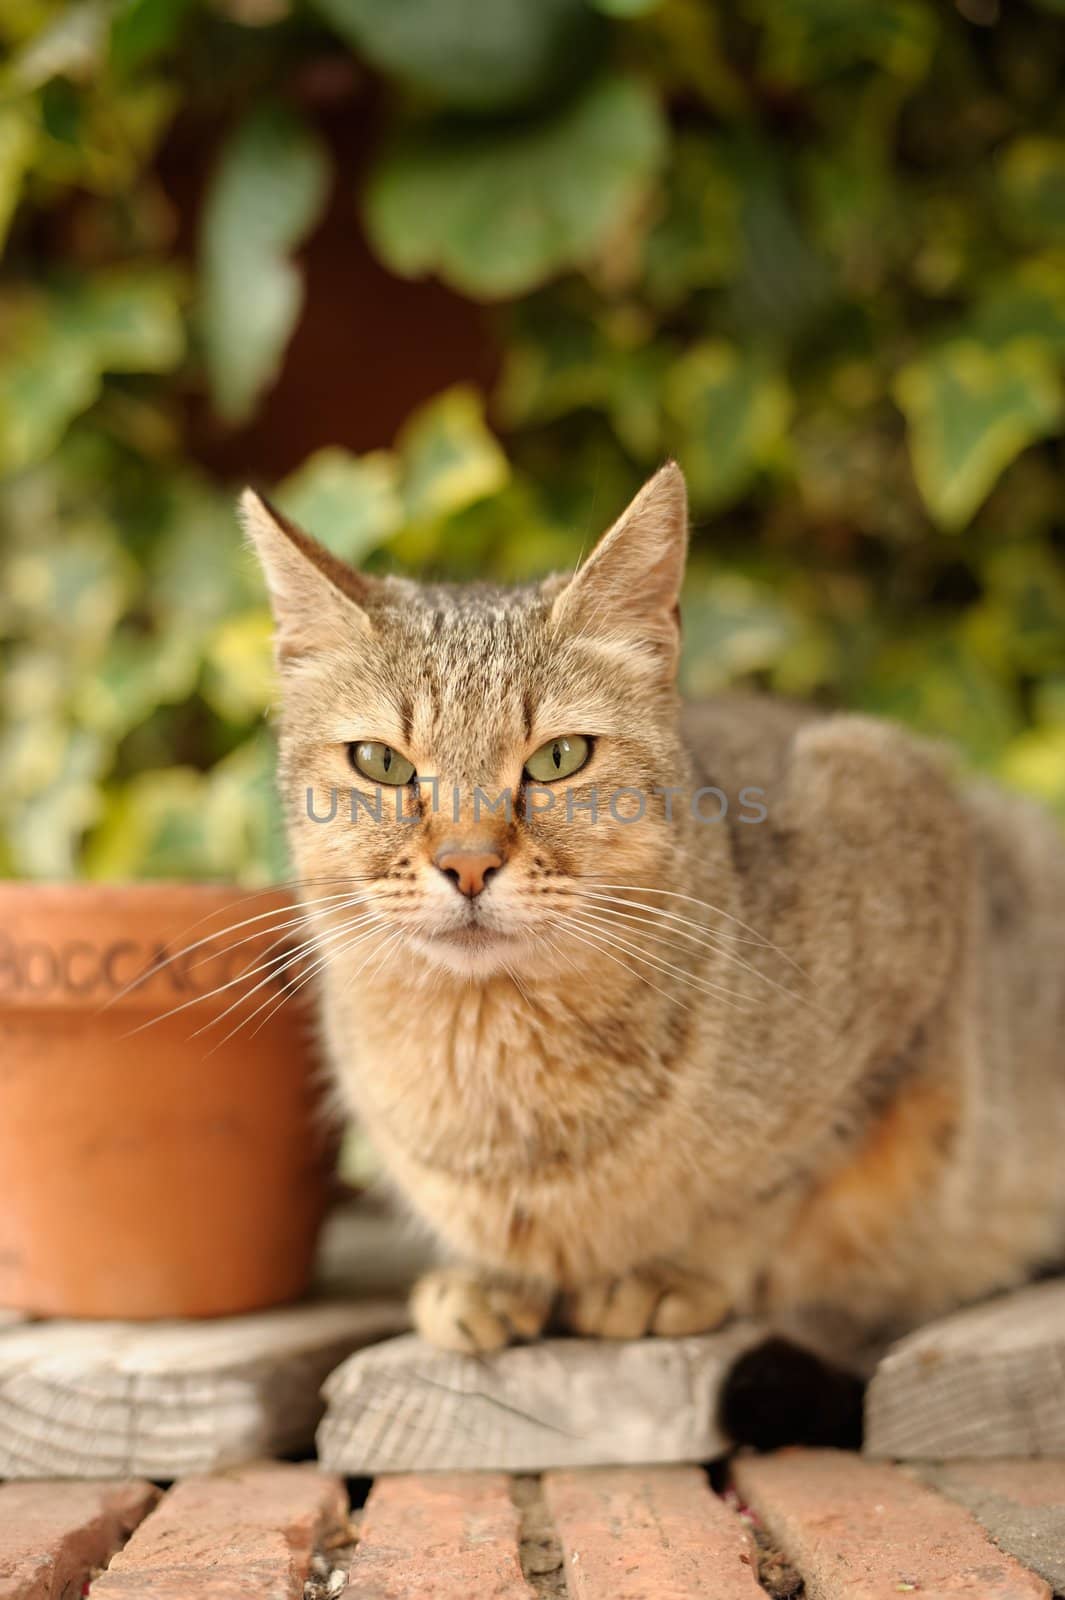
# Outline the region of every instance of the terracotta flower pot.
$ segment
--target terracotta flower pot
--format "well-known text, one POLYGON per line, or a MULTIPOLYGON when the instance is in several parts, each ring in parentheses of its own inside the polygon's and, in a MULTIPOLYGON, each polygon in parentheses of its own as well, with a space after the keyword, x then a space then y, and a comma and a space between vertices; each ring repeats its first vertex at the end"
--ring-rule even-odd
POLYGON ((45 1314, 116 1318, 223 1315, 285 1302, 304 1290, 329 1190, 332 1142, 323 1116, 304 989, 281 1004, 284 975, 270 967, 253 973, 282 949, 275 941, 289 901, 281 891, 259 896, 224 886, 151 883, 127 886, 0 884, 0 1304, 45 1314), (260 918, 233 932, 222 931, 245 918, 260 918))

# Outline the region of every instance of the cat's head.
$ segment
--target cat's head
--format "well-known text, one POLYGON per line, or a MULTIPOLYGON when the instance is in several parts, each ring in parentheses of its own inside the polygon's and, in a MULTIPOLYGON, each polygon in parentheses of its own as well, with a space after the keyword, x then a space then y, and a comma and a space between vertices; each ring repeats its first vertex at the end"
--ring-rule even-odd
POLYGON ((686 492, 680 468, 670 463, 649 481, 575 574, 520 588, 424 584, 356 573, 248 490, 241 501, 242 521, 263 565, 273 605, 281 683, 281 777, 292 853, 305 898, 349 928, 350 948, 374 949, 391 932, 391 959, 413 952, 441 967, 469 975, 551 966, 595 932, 586 922, 590 892, 661 882, 670 850, 671 802, 653 790, 685 785, 687 771, 677 729, 678 600, 687 543, 686 492), (340 898, 365 895, 357 909, 340 898))

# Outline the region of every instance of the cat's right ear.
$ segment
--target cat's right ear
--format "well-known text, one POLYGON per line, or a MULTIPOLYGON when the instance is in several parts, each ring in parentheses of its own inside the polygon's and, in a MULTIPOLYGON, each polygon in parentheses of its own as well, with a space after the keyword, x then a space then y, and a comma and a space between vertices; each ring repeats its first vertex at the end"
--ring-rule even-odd
POLYGON ((684 476, 676 462, 668 462, 644 486, 561 591, 553 579, 544 587, 552 600, 551 618, 557 627, 621 645, 628 653, 640 648, 672 673, 676 665, 679 642, 679 594, 684 572, 688 535, 687 497, 684 476))
POLYGON ((370 623, 363 606, 372 580, 363 577, 324 548, 250 487, 241 494, 238 510, 241 525, 263 568, 277 629, 277 655, 282 665, 321 650, 323 645, 351 640, 353 634, 370 631, 370 623))

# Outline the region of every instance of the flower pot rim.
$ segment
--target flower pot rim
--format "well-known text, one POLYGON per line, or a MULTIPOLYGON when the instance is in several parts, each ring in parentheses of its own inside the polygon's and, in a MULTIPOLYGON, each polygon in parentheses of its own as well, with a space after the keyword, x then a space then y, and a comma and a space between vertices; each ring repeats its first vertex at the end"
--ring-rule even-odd
POLYGON ((249 988, 263 978, 261 999, 268 999, 274 976, 268 969, 251 970, 270 955, 277 933, 296 923, 300 908, 291 891, 276 885, 257 892, 231 883, 142 880, 131 883, 98 883, 82 880, 59 881, 0 880, 0 1011, 54 1009, 83 1011, 87 1022, 96 1007, 165 1012, 198 994, 209 1011, 213 992, 220 1007, 228 1006, 240 995, 236 983, 242 970, 249 972, 249 988))
POLYGON ((284 883, 256 886, 242 885, 235 880, 149 879, 107 881, 88 879, 40 879, 0 878, 0 897, 9 896, 23 898, 61 898, 68 895, 87 900, 94 898, 113 900, 124 898, 135 900, 188 897, 216 898, 225 894, 234 899, 260 897, 264 898, 271 894, 294 894, 293 888, 284 883))

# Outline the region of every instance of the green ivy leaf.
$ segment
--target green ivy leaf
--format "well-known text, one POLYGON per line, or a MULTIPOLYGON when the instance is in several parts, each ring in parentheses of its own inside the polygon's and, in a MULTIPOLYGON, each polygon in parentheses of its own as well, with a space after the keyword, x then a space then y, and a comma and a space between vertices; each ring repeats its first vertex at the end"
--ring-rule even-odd
POLYGON ((171 629, 161 637, 129 632, 115 633, 103 658, 81 683, 74 707, 79 723, 116 740, 151 715, 160 705, 178 703, 192 693, 200 669, 199 652, 194 641, 171 629))
POLYGON ((104 527, 92 524, 63 528, 59 537, 49 541, 46 535, 33 544, 19 542, 5 551, 0 570, 3 598, 3 620, 10 629, 64 640, 80 654, 83 666, 89 666, 117 623, 135 589, 137 576, 134 563, 104 527))
POLYGON ((982 574, 985 586, 984 598, 967 619, 977 638, 987 635, 1002 642, 1001 653, 996 652, 995 665, 1001 672, 1013 668, 1034 679, 1055 661, 1065 662, 1065 574, 1055 553, 1038 541, 1013 536, 988 555, 982 574))
POLYGON ((528 106, 549 92, 555 93, 587 71, 601 35, 595 14, 580 0, 450 0, 315 0, 318 9, 339 33, 375 65, 444 104, 464 109, 501 110, 528 106))
POLYGON ((1023 791, 1065 817, 1065 725, 1041 726, 1023 731, 1005 747, 998 763, 997 774, 1003 781, 1023 791))
POLYGON ((648 237, 646 249, 646 280, 650 296, 659 304, 670 308, 683 302, 693 289, 726 284, 734 277, 742 251, 741 222, 742 210, 740 186, 726 151, 704 137, 685 137, 676 140, 668 178, 668 208, 664 217, 648 237))
POLYGON ((201 879, 230 875, 231 869, 221 863, 207 813, 208 777, 190 767, 169 767, 141 773, 103 795, 100 820, 86 846, 84 871, 90 878, 112 880, 144 878, 201 879))
POLYGON ((191 8, 192 0, 119 0, 112 17, 110 36, 110 62, 119 73, 131 73, 158 56, 174 43, 191 8))
POLYGON ((131 270, 95 277, 78 292, 57 297, 50 311, 61 337, 88 350, 101 371, 165 372, 174 368, 184 355, 185 341, 179 313, 180 280, 163 270, 131 270))
POLYGON ((740 199, 739 234, 743 245, 730 277, 729 299, 732 325, 742 333, 745 342, 771 342, 788 351, 830 308, 835 287, 832 265, 811 235, 808 225, 799 212, 781 153, 768 143, 743 136, 725 143, 720 154, 726 162, 740 199))
POLYGON ((783 378, 769 370, 758 357, 749 356, 724 341, 710 341, 694 347, 677 362, 666 377, 665 404, 672 421, 678 457, 687 474, 695 503, 707 508, 725 504, 746 489, 757 471, 780 457, 786 438, 791 411, 791 395, 783 378))
POLYGON ((195 639, 203 639, 223 618, 264 600, 264 591, 257 563, 242 543, 233 500, 192 477, 167 481, 159 522, 151 547, 145 600, 160 631, 173 630, 195 639))
POLYGON ((258 395, 277 375, 284 349, 299 317, 303 293, 300 275, 288 257, 318 220, 327 200, 330 174, 328 158, 319 140, 293 112, 279 107, 260 107, 241 123, 224 144, 205 202, 201 243, 202 325, 208 377, 216 409, 227 422, 244 421, 251 413, 258 395))
POLYGON ((370 179, 365 198, 367 224, 376 248, 397 273, 413 277, 434 271, 461 290, 486 299, 516 295, 534 287, 566 268, 591 266, 644 199, 665 157, 666 135, 660 108, 651 91, 631 79, 611 78, 595 82, 577 98, 535 120, 499 126, 491 137, 481 128, 433 122, 412 130, 387 153, 370 179))
POLYGON ((215 765, 208 778, 205 812, 216 870, 233 875, 242 883, 252 886, 279 882, 290 876, 280 798, 276 778, 277 750, 272 734, 261 728, 215 765))
POLYGON ((968 321, 969 331, 983 344, 997 348, 1018 339, 1037 341, 1050 353, 1065 357, 1065 261, 1049 255, 1023 263, 1013 274, 999 282, 977 305, 968 321))
POLYGON ((1008 212, 1025 236, 1040 242, 1065 239, 1065 139, 1036 136, 1025 136, 1015 139, 1004 155, 998 172, 1008 212))
POLYGON ((636 459, 652 463, 663 451, 662 397, 668 374, 672 367, 674 354, 672 345, 663 340, 648 342, 636 348, 617 352, 611 365, 606 408, 617 437, 636 459))
POLYGON ((383 450, 360 457, 338 447, 328 447, 313 454, 276 491, 280 508, 342 559, 355 564, 403 525, 403 506, 398 483, 398 465, 394 456, 383 450))
POLYGON ((484 422, 483 398, 469 386, 454 386, 415 412, 397 440, 402 466, 402 492, 407 517, 413 522, 447 517, 480 499, 498 492, 508 483, 509 468, 505 454, 484 422))
POLYGON ((986 497, 1004 468, 1033 441, 1056 432, 1065 418, 1065 399, 1055 366, 1038 344, 1018 340, 999 349, 989 349, 970 339, 953 341, 910 364, 898 377, 894 391, 909 425, 910 447, 916 481, 932 517, 945 528, 957 529, 965 525, 986 497))
POLYGON ((872 672, 857 694, 858 707, 875 714, 895 719, 935 738, 949 739, 982 766, 992 762, 1003 745, 1018 731, 1018 711, 1008 690, 956 635, 941 630, 916 637, 889 641, 877 655, 872 672))
MULTIPOLYGON (((0 709, 5 720, 45 723, 65 709, 71 688, 83 673, 81 652, 64 647, 69 641, 49 639, 31 639, 9 639, 3 673, 0 677, 0 709)), ((5 785, 11 786, 12 775, 5 766, 5 785)))
POLYGON ((266 607, 226 618, 208 641, 205 654, 204 698, 226 720, 239 724, 259 717, 276 702, 277 690, 273 647, 274 629, 270 612, 266 607))
POLYGON ((752 673, 776 666, 802 633, 802 621, 768 585, 764 585, 738 573, 701 574, 695 570, 685 592, 683 607, 683 650, 681 677, 685 692, 694 697, 705 697, 752 673))
POLYGON ((37 136, 36 120, 27 103, 14 101, 0 107, 0 253, 3 248, 11 221, 18 203, 24 177, 30 166, 36 146, 37 136))
POLYGON ((4 310, 17 329, 15 340, 0 362, 0 472, 17 470, 47 455, 57 444, 71 421, 95 401, 106 372, 165 372, 177 366, 184 355, 184 333, 174 275, 161 271, 129 271, 112 273, 49 295, 28 295, 9 301, 4 310))
POLYGON ((595 409, 607 412, 620 441, 639 459, 650 458, 661 451, 661 391, 664 374, 675 354, 670 341, 651 338, 643 319, 620 317, 602 319, 604 326, 589 316, 570 314, 558 306, 532 307, 518 313, 508 345, 503 377, 494 400, 506 424, 526 425, 552 421, 578 410, 595 409))
POLYGON ((545 297, 515 307, 509 323, 503 374, 494 400, 506 425, 528 425, 556 420, 578 409, 603 405, 609 388, 609 353, 601 331, 592 316, 575 314, 563 305, 545 302, 545 297))
POLYGON ((63 704, 35 708, 34 715, 8 717, 0 727, 0 760, 4 773, 4 788, 0 800, 0 811, 10 816, 17 815, 61 777, 65 755, 68 727, 63 704))
POLYGON ((35 89, 60 76, 76 81, 89 79, 98 71, 106 37, 108 8, 104 0, 76 0, 72 3, 59 7, 55 18, 37 30, 11 63, 11 77, 20 89, 35 89))
POLYGON ((89 877, 110 880, 137 878, 219 879, 231 877, 250 884, 275 881, 285 876, 283 830, 274 777, 275 753, 270 736, 260 731, 228 754, 207 775, 186 767, 161 768, 139 774, 107 792, 102 816, 87 845, 84 869, 89 877))
POLYGON ((117 252, 124 256, 137 230, 151 231, 159 201, 146 168, 178 104, 177 86, 158 77, 131 77, 113 88, 105 74, 100 74, 109 87, 93 92, 75 86, 67 77, 55 77, 39 93, 40 127, 34 174, 43 184, 79 188, 95 195, 118 196, 123 210, 130 207, 127 223, 131 230, 117 252), (139 203, 147 206, 148 217, 137 215, 139 203), (135 187, 144 184, 139 196, 133 193, 135 187))
POLYGON ((866 0, 858 6, 847 0, 790 0, 786 6, 771 0, 758 0, 747 7, 765 22, 765 68, 773 77, 804 86, 835 75, 859 64, 869 64, 906 82, 919 81, 929 65, 937 31, 933 8, 917 0, 866 0))
POLYGON ((588 0, 596 9, 611 17, 623 19, 644 15, 656 9, 663 0, 588 0))
MULTIPOLYGON (((57 743, 58 759, 48 782, 33 792, 26 804, 16 810, 9 827, 10 849, 16 871, 32 878, 71 878, 79 869, 79 855, 83 836, 99 815, 101 805, 98 784, 113 753, 108 743, 86 730, 72 729, 57 743)), ((47 730, 39 728, 33 730, 38 737, 47 730)), ((52 728, 53 737, 60 731, 52 728)))

